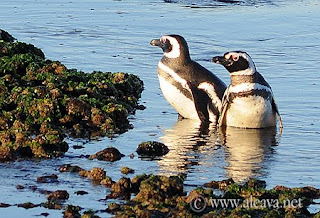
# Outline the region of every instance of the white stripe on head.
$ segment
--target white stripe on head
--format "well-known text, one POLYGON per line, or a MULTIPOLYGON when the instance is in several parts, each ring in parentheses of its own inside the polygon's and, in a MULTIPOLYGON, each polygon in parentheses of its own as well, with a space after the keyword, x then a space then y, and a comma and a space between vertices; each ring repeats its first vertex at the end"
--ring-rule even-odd
POLYGON ((254 64, 252 59, 251 58, 247 53, 243 52, 228 52, 225 56, 226 59, 230 59, 232 55, 232 59, 237 60, 240 58, 238 57, 242 57, 249 62, 249 67, 247 69, 239 71, 232 72, 231 75, 252 75, 256 72, 256 68, 254 64))
POLYGON ((169 40, 170 44, 171 44, 172 48, 170 52, 165 52, 164 55, 165 56, 169 58, 178 58, 180 55, 180 45, 176 38, 170 36, 164 35, 166 36, 162 36, 160 40, 164 40, 165 41, 166 39, 169 40))
POLYGON ((241 84, 234 86, 230 86, 229 91, 231 93, 236 93, 248 91, 255 90, 265 90, 272 93, 272 91, 269 87, 256 83, 241 83, 241 84))
POLYGON ((222 103, 219 97, 218 97, 214 87, 212 84, 205 82, 203 82, 199 84, 198 88, 204 90, 209 96, 211 100, 215 107, 216 106, 218 109, 220 113, 222 108, 222 103))

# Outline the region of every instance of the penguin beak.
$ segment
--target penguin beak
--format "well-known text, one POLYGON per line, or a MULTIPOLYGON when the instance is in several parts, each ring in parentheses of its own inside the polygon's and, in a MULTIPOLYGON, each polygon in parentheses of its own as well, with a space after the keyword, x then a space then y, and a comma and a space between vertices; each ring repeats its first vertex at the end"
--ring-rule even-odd
POLYGON ((233 63, 232 60, 228 59, 224 58, 226 57, 220 56, 216 56, 212 58, 212 62, 217 63, 215 64, 220 64, 226 67, 227 66, 229 66, 233 63))
POLYGON ((161 43, 160 39, 152 39, 150 42, 151 45, 153 46, 157 46, 161 47, 161 43))
POLYGON ((153 46, 157 46, 161 48, 162 48, 163 52, 165 52, 166 53, 171 51, 172 47, 169 40, 166 39, 165 41, 160 39, 154 39, 150 41, 150 44, 153 46))

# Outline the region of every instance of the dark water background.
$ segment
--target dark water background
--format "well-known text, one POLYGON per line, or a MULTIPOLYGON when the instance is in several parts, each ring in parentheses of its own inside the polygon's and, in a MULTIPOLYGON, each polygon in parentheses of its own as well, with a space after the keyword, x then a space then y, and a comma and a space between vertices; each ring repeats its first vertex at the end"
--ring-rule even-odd
MULTIPOLYGON (((117 180, 122 176, 120 170, 121 166, 129 166, 135 170, 135 174, 148 173, 171 175, 187 173, 186 188, 188 190, 211 180, 219 180, 231 177, 238 181, 253 177, 266 180, 269 188, 279 184, 291 187, 311 185, 320 188, 320 91, 319 87, 320 73, 320 6, 318 0, 288 0, 234 1, 222 0, 218 1, 174 0, 165 2, 160 0, 125 0, 121 1, 103 0, 14 0, 0 0, 0 27, 15 36, 18 40, 34 44, 45 52, 47 58, 60 61, 68 67, 90 72, 96 70, 117 72, 122 71, 139 75, 146 85, 141 101, 148 109, 138 112, 130 119, 135 128, 113 139, 104 138, 94 141, 88 141, 69 139, 70 148, 65 157, 51 160, 35 161, 21 161, 10 163, 0 163, 0 202, 12 204, 23 203, 29 201, 36 204, 46 201, 45 195, 32 191, 28 187, 34 185, 46 190, 66 189, 71 195, 67 203, 95 210, 104 209, 113 200, 101 201, 110 190, 100 186, 94 186, 90 181, 68 173, 59 173, 58 169, 60 165, 68 163, 78 165, 83 168, 101 167, 107 171, 107 175, 117 180), (212 57, 231 50, 243 50, 248 52, 255 62, 257 67, 272 87, 284 122, 284 130, 282 135, 271 131, 249 131, 228 129, 224 137, 214 131, 205 136, 199 136, 198 124, 187 120, 178 123, 176 113, 163 98, 159 88, 156 69, 162 53, 158 48, 149 46, 150 40, 171 33, 183 35, 188 42, 192 58, 211 70, 228 84, 229 80, 227 72, 220 66, 208 62, 212 57), (138 158, 130 159, 129 154, 134 153, 139 143, 148 140, 162 141, 172 150, 161 159, 152 161, 138 158), (86 159, 80 156, 94 153, 108 146, 115 146, 126 156, 117 162, 109 163, 86 159), (36 184, 36 177, 53 173, 58 174, 60 183, 56 184, 36 184), (73 193, 80 190, 88 191, 88 195, 78 196, 73 193), (84 149, 74 150, 71 145, 84 145, 84 149), (26 186, 23 190, 16 190, 17 183, 26 186)), ((41 207, 27 210, 14 206, 0 210, 0 217, 28 217, 47 212, 53 217, 61 216, 61 210, 47 210, 41 207)))

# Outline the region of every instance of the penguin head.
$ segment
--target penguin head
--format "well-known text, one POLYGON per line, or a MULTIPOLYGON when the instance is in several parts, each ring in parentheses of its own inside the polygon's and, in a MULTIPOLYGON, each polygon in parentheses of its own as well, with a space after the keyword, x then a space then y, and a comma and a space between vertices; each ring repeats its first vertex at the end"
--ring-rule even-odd
POLYGON ((184 60, 190 60, 190 58, 188 46, 186 41, 182 36, 178 35, 164 35, 159 39, 155 39, 151 40, 150 44, 154 46, 158 46, 158 47, 162 48, 165 57, 172 59, 180 58, 184 60))
POLYGON ((246 52, 240 51, 231 51, 233 52, 228 52, 226 53, 222 56, 217 56, 212 58, 212 62, 223 65, 229 72, 232 75, 253 75, 256 71, 255 65, 254 64, 251 58, 246 52))

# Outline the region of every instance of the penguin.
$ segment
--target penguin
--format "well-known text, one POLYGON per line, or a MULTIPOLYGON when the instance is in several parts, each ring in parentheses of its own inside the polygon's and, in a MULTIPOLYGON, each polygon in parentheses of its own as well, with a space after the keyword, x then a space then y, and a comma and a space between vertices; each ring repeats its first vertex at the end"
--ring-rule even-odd
POLYGON ((231 79, 231 83, 225 92, 222 102, 222 111, 219 120, 219 126, 230 126, 244 128, 259 128, 276 127, 276 115, 278 118, 281 131, 283 127, 281 118, 271 87, 263 77, 257 70, 253 61, 247 53, 242 51, 234 51, 225 53, 223 56, 217 56, 212 58, 212 62, 223 65, 228 70, 231 79))
POLYGON ((164 54, 158 65, 158 76, 161 90, 165 98, 178 113, 180 118, 186 118, 195 120, 199 120, 203 123, 212 123, 217 124, 222 107, 222 99, 224 92, 227 88, 226 84, 211 72, 190 58, 188 45, 185 39, 179 35, 165 35, 158 39, 154 39, 149 43, 153 46, 157 46, 162 49, 164 54))

